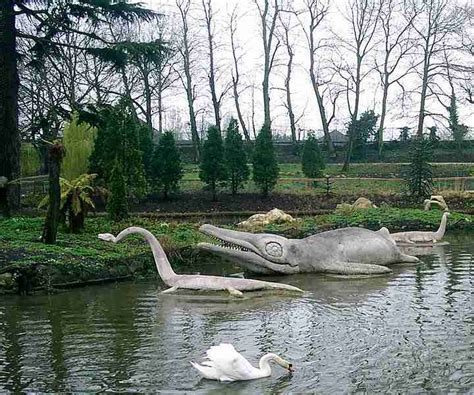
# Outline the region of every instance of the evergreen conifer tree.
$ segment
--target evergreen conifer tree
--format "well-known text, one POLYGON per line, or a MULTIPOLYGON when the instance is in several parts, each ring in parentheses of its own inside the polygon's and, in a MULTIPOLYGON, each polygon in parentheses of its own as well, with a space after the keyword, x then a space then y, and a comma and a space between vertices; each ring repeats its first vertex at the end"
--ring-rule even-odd
POLYGON ((115 164, 116 157, 124 168, 122 169, 127 188, 127 195, 133 197, 140 198, 145 196, 147 188, 143 160, 143 153, 140 146, 140 132, 141 126, 136 119, 130 106, 126 100, 122 100, 115 106, 105 106, 98 111, 98 130, 97 137, 95 141, 94 150, 90 158, 90 165, 92 172, 97 173, 108 185, 111 177, 111 172, 115 164))
POLYGON ((433 187, 432 168, 430 161, 432 158, 432 149, 430 141, 426 139, 417 137, 411 142, 410 158, 410 162, 407 174, 406 174, 405 178, 408 184, 410 195, 416 199, 422 199, 428 197, 432 194, 433 187))
POLYGON ((305 143, 303 148, 302 159, 302 170, 304 175, 309 178, 317 178, 322 176, 322 171, 325 167, 325 161, 323 156, 320 150, 316 139, 314 133, 310 133, 305 143))
POLYGON ((274 188, 277 182, 279 174, 279 168, 275 156, 271 133, 270 127, 265 124, 258 134, 255 142, 255 146, 253 154, 253 179, 255 183, 261 191, 264 197, 268 196, 269 192, 274 188))
POLYGON ((224 144, 225 160, 230 183, 231 191, 234 196, 237 193, 238 189, 242 187, 244 182, 248 180, 249 176, 249 170, 247 162, 247 157, 243 143, 242 137, 238 129, 238 123, 233 117, 229 123, 224 144))
POLYGON ((107 210, 111 218, 115 221, 120 221, 128 216, 127 191, 127 187, 123 169, 123 165, 117 156, 114 162, 110 176, 108 187, 109 195, 107 203, 107 210))
POLYGON ((201 180, 207 184, 212 192, 213 200, 217 200, 217 189, 219 184, 227 180, 227 171, 224 159, 224 154, 222 138, 219 129, 213 125, 209 127, 207 134, 207 138, 203 145, 199 176, 201 180))
POLYGON ((168 199, 170 192, 176 192, 179 188, 179 182, 183 175, 183 168, 181 162, 180 154, 176 146, 174 137, 172 132, 168 131, 163 133, 154 152, 152 160, 152 175, 159 187, 163 189, 165 199, 168 199))

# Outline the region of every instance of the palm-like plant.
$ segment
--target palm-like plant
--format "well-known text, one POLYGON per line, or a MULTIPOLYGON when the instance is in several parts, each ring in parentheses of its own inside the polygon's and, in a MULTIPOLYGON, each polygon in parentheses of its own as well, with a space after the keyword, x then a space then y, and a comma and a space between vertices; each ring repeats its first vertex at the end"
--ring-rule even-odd
MULTIPOLYGON (((70 181, 63 178, 60 179, 61 191, 61 203, 60 207, 62 220, 65 222, 67 218, 69 230, 73 233, 80 233, 84 228, 84 222, 87 215, 90 210, 96 208, 92 199, 92 195, 97 193, 101 194, 105 194, 105 189, 93 186, 93 182, 97 175, 98 174, 83 174, 78 177, 70 181)), ((48 202, 48 197, 46 197, 40 202, 39 207, 45 206, 48 202)))

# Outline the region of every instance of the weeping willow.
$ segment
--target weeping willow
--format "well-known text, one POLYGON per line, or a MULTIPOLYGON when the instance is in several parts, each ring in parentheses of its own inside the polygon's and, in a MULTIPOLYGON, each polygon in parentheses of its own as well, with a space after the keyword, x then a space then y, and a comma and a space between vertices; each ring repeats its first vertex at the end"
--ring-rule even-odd
POLYGON ((70 180, 74 179, 83 174, 87 173, 89 168, 89 157, 93 150, 96 133, 96 128, 84 122, 79 123, 77 114, 73 114, 70 123, 66 124, 63 131, 63 142, 66 152, 62 168, 62 175, 65 179, 70 180))
POLYGON ((32 143, 21 143, 21 176, 24 177, 33 176, 38 174, 41 165, 39 153, 32 143))

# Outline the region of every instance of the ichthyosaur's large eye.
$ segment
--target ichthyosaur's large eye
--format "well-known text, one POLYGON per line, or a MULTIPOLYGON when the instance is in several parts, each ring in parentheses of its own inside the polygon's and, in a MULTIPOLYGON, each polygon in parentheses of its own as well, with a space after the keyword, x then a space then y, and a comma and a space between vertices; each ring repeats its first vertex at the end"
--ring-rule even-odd
POLYGON ((283 250, 282 246, 279 243, 275 242, 270 242, 266 244, 265 250, 267 254, 273 257, 281 257, 283 254, 283 250))

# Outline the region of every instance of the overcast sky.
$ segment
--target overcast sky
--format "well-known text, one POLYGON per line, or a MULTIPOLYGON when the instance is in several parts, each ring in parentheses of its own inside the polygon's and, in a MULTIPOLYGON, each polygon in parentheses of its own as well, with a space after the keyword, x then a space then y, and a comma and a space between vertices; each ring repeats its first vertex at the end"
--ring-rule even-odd
MULTIPOLYGON (((260 125, 263 118, 262 96, 261 91, 263 49, 260 34, 259 15, 253 0, 213 0, 212 4, 216 12, 216 38, 218 42, 217 61, 223 69, 218 83, 221 88, 230 81, 231 71, 230 42, 228 24, 230 12, 236 7, 241 16, 237 28, 237 38, 240 48, 242 81, 244 85, 255 85, 255 90, 257 125, 260 125)), ((292 31, 295 43, 295 64, 291 85, 296 117, 304 113, 298 125, 305 129, 321 129, 319 114, 307 71, 308 63, 308 53, 306 49, 306 42, 298 23, 294 19, 292 31)), ((277 130, 288 129, 287 112, 283 105, 284 99, 283 84, 286 71, 285 63, 287 58, 284 47, 279 49, 277 62, 282 66, 276 66, 271 77, 271 95, 272 127, 277 130)), ((401 109, 400 89, 394 88, 390 94, 386 124, 388 138, 393 133, 395 138, 400 133, 395 129, 406 125, 415 127, 418 107, 417 94, 413 95, 413 102, 407 103, 406 108, 401 109)), ((374 73, 364 80, 361 101, 360 112, 373 109, 376 113, 380 113, 381 90, 378 84, 378 76, 374 73)), ((210 97, 204 76, 209 61, 204 52, 199 61, 200 70, 195 70, 196 83, 202 93, 197 101, 197 108, 207 109, 207 113, 202 112, 198 119, 204 117, 212 123, 212 109, 210 97)), ((346 0, 334 0, 330 8, 325 31, 330 29, 343 36, 348 34, 348 25, 342 16, 346 6, 346 0)), ((188 119, 184 90, 178 88, 167 101, 168 119, 168 127, 173 126, 170 119, 179 114, 184 121, 188 119)), ((142 4, 168 15, 176 15, 177 11, 175 0, 144 0, 142 4)), ((193 0, 191 28, 195 34, 206 35, 204 25, 199 21, 203 16, 201 0, 193 0)), ((345 99, 340 99, 336 119, 330 128, 343 130, 349 116, 345 99)), ((473 106, 461 100, 459 104, 460 120, 469 126, 474 127, 473 106)), ((250 86, 241 95, 243 110, 249 123, 251 108, 251 90, 250 86)), ((223 120, 235 114, 233 99, 230 92, 223 104, 223 120)), ((414 89, 419 82, 416 76, 406 78, 406 85, 414 89)), ((427 118, 424 126, 441 125, 435 120, 427 118)), ((376 52, 367 56, 367 67, 371 67, 376 52)), ((432 112, 443 112, 443 108, 438 105, 430 105, 432 112)), ((321 30, 321 35, 329 34, 321 30)), ((294 0, 293 4, 298 4, 298 0, 294 0)), ((324 53, 329 57, 331 53, 324 53)))

